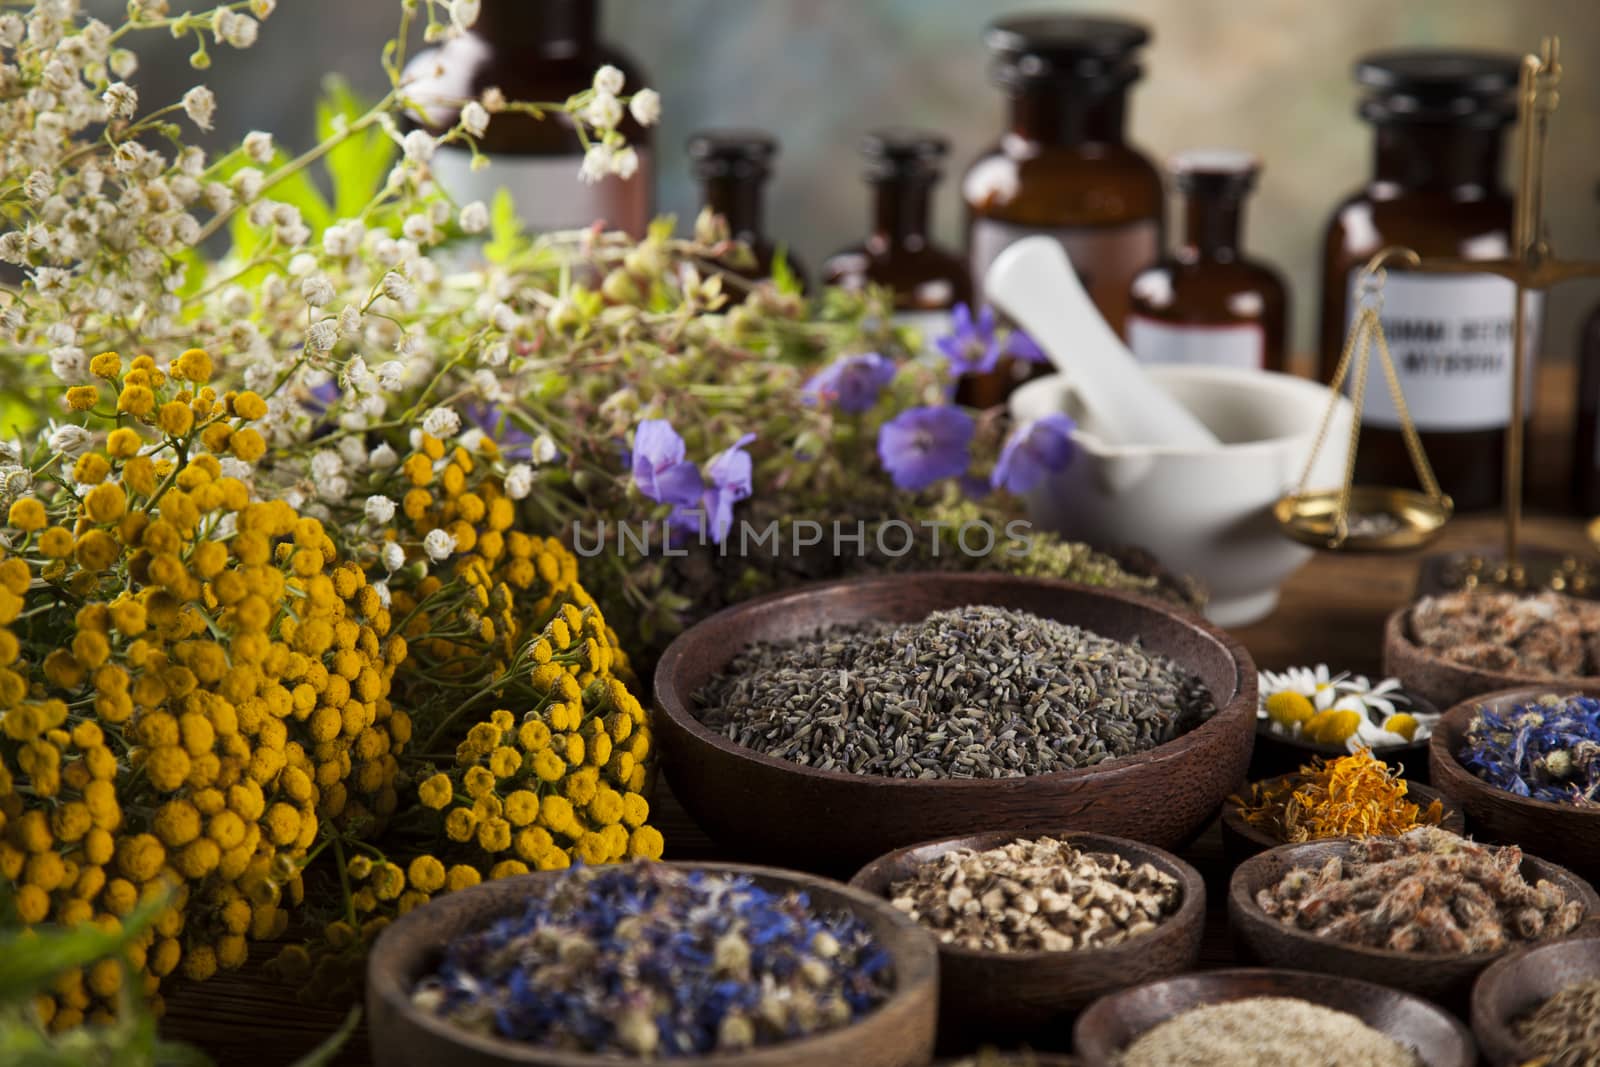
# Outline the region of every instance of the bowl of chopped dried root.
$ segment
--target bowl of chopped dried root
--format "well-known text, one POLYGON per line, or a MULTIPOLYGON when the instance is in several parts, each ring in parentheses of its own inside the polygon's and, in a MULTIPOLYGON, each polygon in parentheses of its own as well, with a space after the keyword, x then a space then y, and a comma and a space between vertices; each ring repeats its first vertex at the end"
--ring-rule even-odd
POLYGON ((1269 966, 1287 966, 1378 982, 1464 1008, 1473 980, 1485 967, 1508 952, 1570 935, 1600 912, 1600 899, 1588 883, 1563 867, 1525 854, 1517 847, 1484 845, 1437 827, 1423 826, 1398 836, 1331 840, 1280 846, 1243 862, 1232 875, 1228 901, 1230 924, 1237 940, 1252 957, 1269 966))
POLYGON ((941 1047, 954 1051, 997 1039, 1046 1047, 1063 1042, 1071 1016, 1103 993, 1191 969, 1198 958, 1206 910, 1204 880, 1193 867, 1169 853, 1126 839, 1082 832, 1043 833, 1004 831, 924 843, 892 852, 864 867, 850 884, 884 899, 934 934, 939 943, 941 988, 939 1030, 941 1047))

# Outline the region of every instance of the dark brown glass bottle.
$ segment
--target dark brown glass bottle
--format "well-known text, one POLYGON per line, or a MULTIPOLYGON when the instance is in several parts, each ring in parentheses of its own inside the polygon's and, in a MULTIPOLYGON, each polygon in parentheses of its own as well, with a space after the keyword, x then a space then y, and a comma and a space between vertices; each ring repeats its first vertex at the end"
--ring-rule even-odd
POLYGON ((1096 304, 1115 329, 1122 329, 1132 276, 1158 259, 1162 248, 1163 188, 1157 168, 1124 138, 1128 90, 1143 73, 1133 53, 1150 39, 1144 26, 1119 20, 1036 14, 1002 19, 990 25, 985 41, 994 52, 993 81, 1007 93, 1010 106, 1009 128, 995 147, 972 164, 964 177, 963 196, 969 210, 969 247, 974 289, 981 293, 983 275, 995 255, 1013 241, 1039 232, 1058 236, 1096 304))
MULTIPOLYGON (((1423 255, 1485 260, 1509 254, 1514 205, 1498 179, 1505 128, 1515 119, 1516 56, 1475 52, 1407 51, 1375 54, 1358 61, 1355 79, 1368 90, 1359 114, 1375 127, 1375 160, 1372 181, 1337 208, 1326 230, 1320 337, 1322 372, 1325 380, 1335 371, 1355 309, 1352 294, 1362 266, 1382 247, 1401 244, 1423 255)), ((1509 420, 1512 384, 1514 287, 1508 280, 1487 274, 1440 274, 1390 269, 1384 289, 1382 321, 1411 415, 1441 486, 1463 511, 1495 506, 1502 496, 1505 427, 1509 420)), ((1381 377, 1369 378, 1357 478, 1365 483, 1415 485, 1397 412, 1381 377)), ((1530 303, 1529 324, 1537 322, 1537 303, 1530 303)))
POLYGON ((1573 507, 1584 516, 1600 515, 1600 307, 1596 307, 1584 323, 1579 340, 1578 398, 1573 461, 1573 507))
POLYGON ((897 320, 918 330, 927 346, 950 329, 950 310, 958 303, 971 301, 970 275, 965 260, 933 243, 929 232, 932 194, 941 174, 949 143, 936 134, 905 130, 883 130, 868 135, 862 142, 862 152, 868 161, 866 176, 874 195, 872 232, 864 242, 838 252, 823 265, 822 283, 856 291, 872 284, 893 289, 897 320))
MULTIPOLYGON (((748 246, 756 258, 754 268, 725 264, 726 271, 753 280, 770 278, 779 245, 764 230, 764 193, 778 149, 778 140, 763 131, 744 129, 704 130, 691 136, 687 146, 694 175, 702 186, 702 204, 726 219, 732 237, 748 246)), ((806 275, 790 247, 784 246, 784 258, 789 270, 804 287, 806 275)), ((741 298, 737 286, 727 290, 733 299, 741 298)))
MULTIPOLYGON (((598 39, 599 0, 483 0, 479 17, 468 33, 419 53, 405 69, 409 95, 427 106, 420 118, 424 128, 440 131, 456 123, 460 104, 496 87, 508 100, 558 101, 591 87, 596 70, 607 63, 624 73, 624 94, 647 85, 634 60, 598 39)), ((639 168, 629 179, 611 176, 595 184, 584 184, 577 175, 585 152, 570 121, 561 115, 537 119, 511 111, 494 115, 478 145, 493 165, 474 172, 470 150, 448 145, 440 147, 430 162, 435 178, 460 204, 480 199, 489 204, 500 187, 509 190, 523 222, 532 233, 585 227, 600 219, 609 227, 642 237, 653 209, 654 162, 649 131, 627 116, 620 127, 637 154, 639 168)))
POLYGON ((1240 245, 1244 202, 1259 175, 1259 162, 1247 152, 1208 150, 1180 154, 1169 165, 1176 186, 1185 198, 1185 234, 1175 253, 1137 275, 1131 286, 1127 336, 1129 347, 1141 361, 1155 363, 1190 363, 1284 370, 1288 348, 1288 294, 1282 276, 1271 266, 1243 255, 1240 245))

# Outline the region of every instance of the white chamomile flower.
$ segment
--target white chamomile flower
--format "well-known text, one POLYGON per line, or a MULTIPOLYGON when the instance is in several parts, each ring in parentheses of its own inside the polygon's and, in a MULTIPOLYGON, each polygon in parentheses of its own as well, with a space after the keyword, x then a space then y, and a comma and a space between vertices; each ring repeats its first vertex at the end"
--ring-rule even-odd
POLYGON ((378 525, 385 525, 392 520, 396 512, 396 503, 391 499, 380 494, 376 494, 367 498, 364 504, 364 513, 369 520, 378 525))
POLYGON ((456 545, 455 537, 443 529, 436 528, 428 533, 425 537, 423 543, 424 550, 430 559, 436 562, 445 560, 454 552, 456 545))
POLYGON ((405 563, 405 551, 398 543, 391 541, 385 543, 380 553, 382 562, 388 572, 393 572, 403 567, 405 563))

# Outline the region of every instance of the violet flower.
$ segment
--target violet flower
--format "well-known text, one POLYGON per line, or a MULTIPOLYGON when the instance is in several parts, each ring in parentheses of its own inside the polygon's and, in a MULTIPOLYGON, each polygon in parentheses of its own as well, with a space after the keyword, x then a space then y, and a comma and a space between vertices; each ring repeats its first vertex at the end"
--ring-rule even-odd
POLYGON ((896 488, 913 491, 923 489, 942 479, 961 475, 969 465, 968 447, 975 431, 975 422, 969 414, 958 408, 946 406, 924 406, 904 411, 881 427, 878 439, 878 454, 883 465, 890 473, 896 488))
POLYGON ((958 303, 952 311, 953 332, 937 339, 935 344, 949 361, 952 373, 958 376, 970 374, 983 374, 994 370, 1001 354, 1001 345, 996 335, 994 311, 988 306, 981 308, 975 319, 967 303, 958 303))
POLYGON ((1049 364, 1048 356, 1029 334, 1014 328, 1010 333, 1004 347, 1004 354, 1023 361, 1038 364, 1049 364))
POLYGON ((693 463, 687 461, 684 441, 665 418, 642 421, 636 429, 631 465, 634 482, 645 496, 658 502, 685 506, 696 504, 704 488, 700 473, 693 463))
POLYGON ((533 438, 527 431, 510 419, 499 406, 483 399, 477 399, 458 407, 464 422, 477 428, 494 440, 501 453, 510 458, 527 458, 531 456, 533 438))
POLYGON ((678 506, 669 518, 669 522, 675 529, 698 534, 717 544, 722 543, 732 525, 734 505, 750 496, 752 488, 753 462, 744 447, 756 438, 754 434, 746 434, 727 449, 717 454, 706 464, 702 489, 697 500, 678 506))
POLYGON ((1074 421, 1065 414, 1053 413, 1012 431, 1004 445, 991 478, 993 489, 1007 489, 1016 494, 1027 493, 1044 481, 1049 475, 1065 469, 1072 459, 1075 449, 1070 435, 1076 427, 1074 421))
POLYGON ((876 352, 840 357, 811 377, 802 389, 809 402, 826 402, 848 414, 862 414, 875 406, 882 390, 894 378, 897 369, 895 363, 876 352))

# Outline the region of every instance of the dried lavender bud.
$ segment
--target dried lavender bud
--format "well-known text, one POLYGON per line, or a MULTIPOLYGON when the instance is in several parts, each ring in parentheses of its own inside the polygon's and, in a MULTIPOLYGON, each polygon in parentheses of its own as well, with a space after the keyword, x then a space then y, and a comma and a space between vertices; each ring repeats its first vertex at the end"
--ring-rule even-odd
POLYGON ((1278 883, 1257 893, 1256 903, 1269 916, 1332 941, 1400 951, 1456 955, 1500 952, 1516 944, 1553 939, 1572 931, 1584 918, 1584 905, 1547 880, 1530 886, 1520 875, 1521 849, 1479 844, 1439 828, 1422 827, 1398 836, 1356 840, 1345 857, 1332 857, 1314 877, 1305 869, 1288 871, 1278 883))
POLYGON ((695 697, 703 723, 744 747, 815 768, 903 778, 988 778, 1030 775, 1083 767, 1153 748, 1196 726, 1216 710, 1204 685, 1167 659, 1073 626, 1019 611, 991 606, 972 606, 932 613, 919 623, 836 626, 799 639, 756 643, 743 651, 695 697))
POLYGON ((803 893, 775 894, 744 878, 642 863, 631 866, 572 869, 528 902, 525 912, 451 941, 436 972, 422 979, 413 991, 413 1003, 467 1029, 550 1048, 646 1058, 679 1057, 771 1045, 840 1027, 880 1005, 894 982, 888 956, 854 915, 819 915, 803 893))
POLYGON ((1253 997, 1192 1008, 1150 1029, 1135 1040, 1122 1055, 1118 1067, 1388 1067, 1419 1067, 1417 1055, 1355 1016, 1291 997, 1253 997))
POLYGON ((1568 985, 1542 1003, 1530 1013, 1514 1021, 1513 1028, 1518 1038, 1527 1044, 1530 1051, 1543 1058, 1539 1061, 1551 1067, 1592 1067, 1600 1062, 1600 979, 1588 978, 1568 985))
POLYGON ((954 851, 918 868, 910 878, 891 885, 889 895, 894 906, 937 934, 941 942, 965 948, 992 951, 1065 951, 1112 946, 1149 932, 1181 906, 1181 887, 1178 880, 1147 863, 1137 866, 1114 854, 1079 851, 1063 840, 1048 838, 1018 841, 981 853, 967 848, 954 851))
POLYGON ((1600 701, 1587 697, 1562 698, 1549 694, 1533 704, 1519 705, 1504 713, 1484 706, 1473 719, 1455 755, 1462 765, 1490 785, 1516 795, 1542 801, 1585 807, 1600 805, 1600 701))

